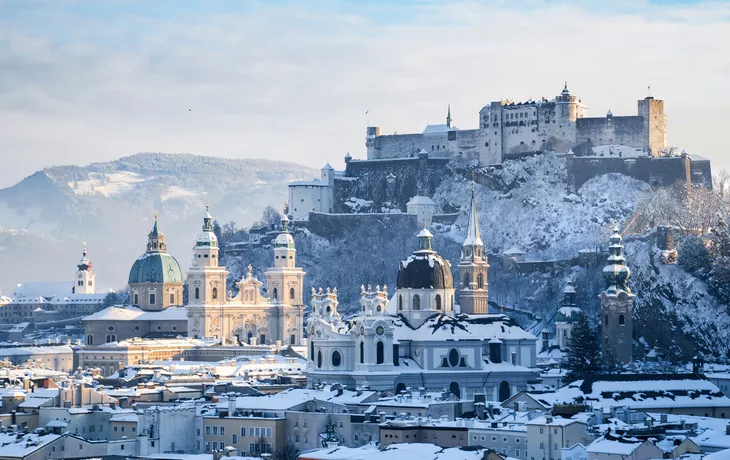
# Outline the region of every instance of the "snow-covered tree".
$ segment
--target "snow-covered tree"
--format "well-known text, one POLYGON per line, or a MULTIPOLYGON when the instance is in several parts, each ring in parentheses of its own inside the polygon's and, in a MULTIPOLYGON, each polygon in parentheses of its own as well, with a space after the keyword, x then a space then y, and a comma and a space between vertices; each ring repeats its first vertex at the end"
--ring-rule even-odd
POLYGON ((586 315, 581 315, 579 319, 574 325, 568 343, 564 367, 567 371, 565 381, 570 382, 584 379, 589 376, 597 374, 601 372, 603 366, 595 330, 590 324, 586 315))
POLYGON ((678 263, 684 270, 694 276, 704 280, 708 275, 712 265, 712 260, 703 240, 696 236, 689 236, 683 240, 678 250, 678 263))

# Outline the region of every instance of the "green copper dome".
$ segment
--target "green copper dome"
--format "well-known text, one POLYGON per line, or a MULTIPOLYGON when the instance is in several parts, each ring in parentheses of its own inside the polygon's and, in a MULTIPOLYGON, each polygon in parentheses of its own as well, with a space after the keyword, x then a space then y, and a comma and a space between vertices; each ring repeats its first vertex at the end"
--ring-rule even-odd
POLYGON ((183 277, 179 264, 175 258, 169 254, 156 252, 148 252, 139 257, 134 263, 130 271, 128 282, 129 284, 142 283, 183 283, 183 277))
POLYGON ((146 252, 135 261, 130 271, 128 281, 129 284, 147 283, 183 283, 183 278, 179 263, 174 257, 166 253, 166 247, 164 234, 160 232, 158 228, 157 215, 155 215, 155 221, 153 229, 149 234, 147 248, 146 252))

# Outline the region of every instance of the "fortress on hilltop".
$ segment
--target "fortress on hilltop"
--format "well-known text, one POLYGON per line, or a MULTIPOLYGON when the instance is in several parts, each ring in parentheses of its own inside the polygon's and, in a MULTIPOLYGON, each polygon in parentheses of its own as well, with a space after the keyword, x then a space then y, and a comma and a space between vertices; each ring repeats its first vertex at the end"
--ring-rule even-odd
POLYGON ((500 164, 505 159, 523 154, 549 150, 565 153, 569 150, 589 152, 592 146, 619 145, 630 148, 642 155, 658 156, 666 146, 666 116, 664 112, 664 101, 649 97, 638 101, 638 114, 631 116, 614 116, 610 110, 604 117, 588 117, 588 107, 576 96, 571 94, 566 83, 561 93, 550 100, 545 98, 520 102, 504 99, 487 104, 479 111, 479 129, 461 130, 452 123, 451 111, 449 106, 445 124, 427 125, 422 133, 382 135, 380 126, 369 126, 366 132, 367 160, 415 157, 424 152, 432 156, 447 158, 458 156, 479 160, 480 165, 500 164))

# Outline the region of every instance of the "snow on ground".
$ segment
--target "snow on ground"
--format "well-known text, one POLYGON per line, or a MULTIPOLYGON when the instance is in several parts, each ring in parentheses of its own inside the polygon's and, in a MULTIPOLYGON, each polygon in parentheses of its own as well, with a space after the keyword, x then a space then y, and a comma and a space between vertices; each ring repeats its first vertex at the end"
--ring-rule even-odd
MULTIPOLYGON (((484 186, 476 185, 480 226, 485 245, 493 252, 500 252, 515 247, 525 251, 529 258, 540 260, 574 257, 580 248, 594 248, 602 243, 604 234, 616 221, 623 222, 632 212, 639 195, 650 186, 642 182, 617 173, 596 177, 585 183, 577 193, 580 199, 567 192, 566 183, 565 161, 553 153, 505 162, 503 170, 491 174, 509 187, 509 191, 494 190, 484 186)), ((433 200, 442 205, 449 203, 458 206, 468 206, 471 188, 467 180, 444 181, 436 193, 433 200)), ((455 241, 464 241, 468 216, 463 211, 450 233, 455 241)))
POLYGON ((180 198, 191 197, 199 195, 199 193, 194 191, 188 190, 178 186, 173 185, 168 187, 166 192, 160 195, 161 201, 165 201, 171 199, 180 198))
POLYGON ((132 190, 136 184, 149 180, 149 177, 145 177, 137 173, 126 171, 121 171, 112 173, 89 172, 89 180, 68 182, 68 186, 78 195, 102 195, 107 197, 119 194, 126 191, 132 190))

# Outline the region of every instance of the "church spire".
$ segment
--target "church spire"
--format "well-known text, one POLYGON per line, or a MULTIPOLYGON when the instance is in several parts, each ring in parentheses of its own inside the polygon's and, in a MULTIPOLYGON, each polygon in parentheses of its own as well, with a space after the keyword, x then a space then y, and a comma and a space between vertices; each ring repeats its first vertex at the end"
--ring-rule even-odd
POLYGON ((481 247, 483 246, 483 242, 480 237, 480 232, 479 228, 475 192, 475 182, 472 180, 471 207, 469 216, 469 220, 466 238, 463 243, 463 246, 481 247))
POLYGON ((451 128, 452 119, 451 115, 450 104, 448 106, 446 122, 447 126, 447 128, 451 128))
POLYGON ((152 231, 148 235, 147 252, 166 252, 166 247, 164 234, 159 231, 158 224, 158 213, 159 212, 155 211, 154 216, 155 222, 152 231))

